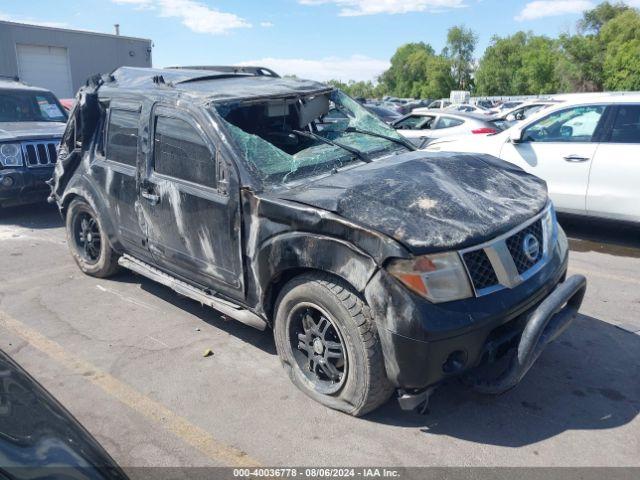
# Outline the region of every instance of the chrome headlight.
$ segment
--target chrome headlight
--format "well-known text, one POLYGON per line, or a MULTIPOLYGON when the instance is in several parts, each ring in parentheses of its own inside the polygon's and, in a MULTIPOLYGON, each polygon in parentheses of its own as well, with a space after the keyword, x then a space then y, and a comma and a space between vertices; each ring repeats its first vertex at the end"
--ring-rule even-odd
POLYGON ((410 260, 395 260, 388 267, 388 272, 396 278, 412 291, 435 303, 439 303, 473 297, 473 292, 465 268, 459 255, 454 252, 420 256, 410 260))
POLYGON ((558 237, 557 244, 558 252, 561 259, 564 259, 568 253, 569 245, 567 237, 563 229, 557 224, 557 239, 558 237))
POLYGON ((5 143, 0 145, 0 164, 6 167, 18 167, 23 165, 22 151, 19 143, 5 143))
POLYGON ((550 204, 543 218, 543 222, 547 240, 549 242, 548 247, 549 254, 553 249, 557 247, 559 255, 563 260, 566 255, 568 250, 568 241, 565 233, 558 223, 556 213, 552 203, 550 204))
POLYGON ((557 220, 555 210, 552 203, 550 201, 545 214, 542 219, 543 221, 544 227, 547 233, 548 238, 552 239, 556 237, 557 220))

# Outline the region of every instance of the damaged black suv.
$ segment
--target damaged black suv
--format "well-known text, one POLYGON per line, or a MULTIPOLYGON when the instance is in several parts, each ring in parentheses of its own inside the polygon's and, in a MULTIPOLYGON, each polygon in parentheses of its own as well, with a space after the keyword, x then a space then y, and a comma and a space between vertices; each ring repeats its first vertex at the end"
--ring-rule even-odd
POLYGON ((279 78, 272 74, 209 70, 120 68, 108 76, 93 78, 79 93, 61 145, 51 199, 57 203, 65 219, 71 253, 84 273, 104 278, 123 267, 160 282, 229 316, 258 328, 273 327, 278 353, 293 382, 318 402, 353 415, 363 415, 385 402, 396 389, 403 407, 412 408, 425 401, 433 387, 446 378, 463 374, 481 391, 500 394, 517 384, 546 346, 566 328, 577 314, 587 284, 582 276, 566 279, 568 247, 542 181, 507 163, 484 155, 426 153, 418 150, 343 92, 317 82, 279 78))

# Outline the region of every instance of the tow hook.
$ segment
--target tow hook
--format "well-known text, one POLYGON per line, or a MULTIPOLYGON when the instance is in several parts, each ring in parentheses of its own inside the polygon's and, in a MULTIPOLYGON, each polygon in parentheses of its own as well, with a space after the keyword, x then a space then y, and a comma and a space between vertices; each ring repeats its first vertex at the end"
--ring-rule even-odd
POLYGON ((398 389, 397 393, 398 395, 398 402, 401 409, 405 411, 409 411, 418 410, 420 414, 424 414, 428 407, 430 397, 434 391, 436 387, 432 387, 422 390, 412 390, 408 391, 403 389, 398 389))

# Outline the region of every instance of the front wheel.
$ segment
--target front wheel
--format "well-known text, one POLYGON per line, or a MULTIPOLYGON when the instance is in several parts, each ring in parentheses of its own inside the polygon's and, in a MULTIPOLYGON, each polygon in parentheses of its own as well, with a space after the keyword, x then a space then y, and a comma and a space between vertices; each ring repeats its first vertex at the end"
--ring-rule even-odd
POLYGON ((364 415, 385 403, 394 390, 386 375, 381 347, 373 319, 365 302, 350 286, 341 280, 328 275, 308 274, 296 278, 287 284, 279 296, 276 307, 275 324, 275 337, 277 351, 294 384, 313 399, 329 407, 356 416, 364 415))
POLYGON ((70 203, 66 217, 66 227, 67 241, 72 255, 77 264, 84 273, 94 277, 105 278, 114 274, 118 269, 117 256, 111 247, 98 215, 90 205, 83 199, 77 198, 70 203))

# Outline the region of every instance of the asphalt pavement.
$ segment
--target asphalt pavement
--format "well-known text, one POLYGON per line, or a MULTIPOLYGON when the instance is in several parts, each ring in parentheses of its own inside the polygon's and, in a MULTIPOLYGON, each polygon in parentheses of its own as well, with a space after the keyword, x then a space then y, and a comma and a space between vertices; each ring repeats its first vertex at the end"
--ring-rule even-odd
POLYGON ((82 275, 69 255, 61 221, 54 207, 43 205, 0 210, 0 348, 12 356, 68 408, 122 466, 330 466, 640 466, 640 228, 624 227, 591 220, 560 218, 571 239, 570 272, 587 275, 589 285, 582 312, 571 328, 547 349, 519 386, 501 397, 482 397, 454 380, 435 391, 426 414, 401 411, 394 400, 361 420, 321 407, 297 390, 289 381, 277 358, 271 331, 261 332, 227 319, 146 279, 125 272, 108 281, 82 275), (202 356, 206 349, 212 349, 213 356, 202 356))

